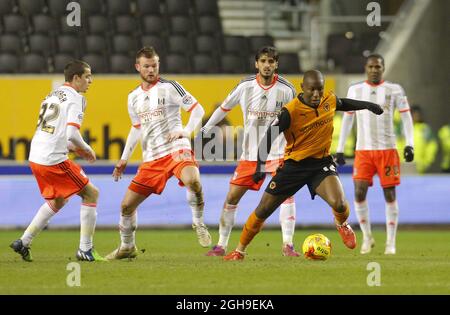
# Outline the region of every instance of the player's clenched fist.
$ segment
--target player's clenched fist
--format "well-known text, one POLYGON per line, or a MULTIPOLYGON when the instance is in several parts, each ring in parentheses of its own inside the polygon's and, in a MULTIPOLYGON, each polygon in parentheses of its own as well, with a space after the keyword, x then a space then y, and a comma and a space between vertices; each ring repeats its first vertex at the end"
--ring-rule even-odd
POLYGON ((372 112, 376 114, 376 115, 380 115, 384 112, 381 106, 377 104, 373 103, 372 103, 368 109, 372 112))

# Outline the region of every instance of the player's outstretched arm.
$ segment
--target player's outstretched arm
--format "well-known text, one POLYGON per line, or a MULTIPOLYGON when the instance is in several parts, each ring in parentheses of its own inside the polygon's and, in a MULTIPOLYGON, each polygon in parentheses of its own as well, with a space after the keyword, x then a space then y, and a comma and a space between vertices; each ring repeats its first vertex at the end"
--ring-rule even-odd
POLYGON ((337 105, 336 109, 340 111, 351 111, 367 109, 374 113, 378 115, 382 115, 383 111, 382 107, 375 103, 365 101, 357 100, 346 98, 337 98, 337 105))
POLYGON ((93 163, 96 159, 95 153, 91 147, 85 142, 81 136, 77 127, 68 124, 67 129, 67 134, 68 150, 75 152, 79 156, 91 163, 93 163))
POLYGON ((345 143, 350 132, 352 128, 354 119, 354 114, 352 113, 344 113, 341 126, 341 132, 340 132, 338 144, 335 156, 335 160, 338 165, 345 165, 346 163, 345 159, 344 154, 345 143))
POLYGON ((205 125, 201 128, 201 132, 204 134, 206 134, 215 126, 223 120, 226 116, 228 112, 229 111, 225 111, 220 105, 214 112, 209 119, 205 125))
POLYGON ((128 135, 125 147, 120 160, 116 165, 113 171, 112 175, 114 179, 114 181, 118 181, 121 178, 124 171, 127 165, 127 161, 134 151, 135 148, 140 138, 141 132, 140 127, 136 127, 132 126, 128 135))
POLYGON ((289 128, 290 124, 290 116, 288 110, 283 108, 281 112, 278 116, 272 123, 266 132, 258 147, 258 158, 256 171, 253 177, 254 182, 257 183, 265 177, 265 164, 273 143, 280 133, 289 128))

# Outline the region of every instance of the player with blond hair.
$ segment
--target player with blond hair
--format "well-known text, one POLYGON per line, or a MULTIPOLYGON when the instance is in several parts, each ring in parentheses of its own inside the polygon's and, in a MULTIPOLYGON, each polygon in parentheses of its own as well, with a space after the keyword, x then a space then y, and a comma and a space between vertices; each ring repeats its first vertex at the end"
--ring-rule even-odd
POLYGON ((123 153, 113 172, 115 182, 121 177, 129 159, 140 139, 143 151, 143 161, 128 188, 122 201, 119 227, 121 240, 120 246, 105 258, 110 259, 134 258, 137 254, 137 248, 135 242, 135 232, 137 228, 137 207, 152 194, 161 194, 168 180, 173 176, 178 178, 180 185, 187 187, 186 194, 187 200, 192 212, 193 227, 201 246, 208 247, 211 243, 211 237, 203 220, 204 201, 198 166, 191 149, 190 136, 199 125, 204 114, 204 110, 195 98, 182 87, 178 82, 164 79, 159 74, 160 59, 153 47, 144 47, 137 52, 135 68, 139 72, 142 83, 128 95, 128 111, 132 124, 123 153), (187 124, 183 129, 181 118, 180 108, 190 113, 190 118, 187 124))

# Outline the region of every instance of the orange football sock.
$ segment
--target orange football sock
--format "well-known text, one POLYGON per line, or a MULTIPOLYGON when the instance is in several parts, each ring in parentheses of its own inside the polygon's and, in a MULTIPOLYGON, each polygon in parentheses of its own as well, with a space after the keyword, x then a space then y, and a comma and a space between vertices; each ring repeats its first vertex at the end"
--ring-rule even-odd
POLYGON ((348 202, 346 202, 345 207, 345 211, 341 212, 338 212, 334 209, 332 209, 335 217, 336 222, 340 225, 341 225, 346 221, 349 216, 349 206, 348 202))
POLYGON ((265 220, 261 219, 256 216, 255 211, 253 211, 250 215, 245 224, 242 231, 240 238, 240 244, 247 246, 252 240, 257 233, 261 230, 265 220))

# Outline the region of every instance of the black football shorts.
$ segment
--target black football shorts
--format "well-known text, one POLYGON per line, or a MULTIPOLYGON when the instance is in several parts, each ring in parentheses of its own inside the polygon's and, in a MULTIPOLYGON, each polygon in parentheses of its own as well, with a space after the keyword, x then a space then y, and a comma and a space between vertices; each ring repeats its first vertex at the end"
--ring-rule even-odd
POLYGON ((320 159, 312 158, 307 158, 300 161, 291 160, 291 159, 284 161, 284 164, 278 168, 275 175, 271 180, 265 190, 265 192, 274 195, 281 195, 292 196, 306 184, 308 187, 313 200, 316 194, 315 190, 326 176, 334 175, 338 176, 336 169, 336 165, 331 156, 320 159))

